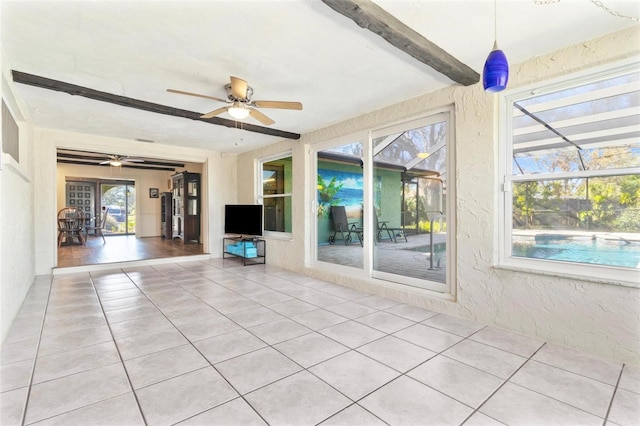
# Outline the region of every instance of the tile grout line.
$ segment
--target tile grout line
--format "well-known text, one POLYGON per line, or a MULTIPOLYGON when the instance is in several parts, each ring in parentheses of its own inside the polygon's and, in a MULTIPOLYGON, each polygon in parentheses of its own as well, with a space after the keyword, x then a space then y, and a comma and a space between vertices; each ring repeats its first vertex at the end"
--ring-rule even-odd
MULTIPOLYGON (((532 361, 534 361, 545 366, 578 376, 582 378, 597 382, 600 384, 602 384, 616 388, 615 387, 618 385, 609 383, 598 378, 592 377, 584 374, 580 372, 574 371, 568 369, 558 365, 554 365, 548 362, 542 361, 537 359, 532 361)), ((621 363, 623 367, 626 364, 621 363)))
MULTIPOLYGON (((439 352, 435 352, 414 343, 393 335, 394 334, 382 332, 386 334, 386 335, 372 341, 353 348, 349 347, 350 351, 353 351, 383 365, 384 366, 401 374, 384 383, 355 400, 345 395, 340 391, 310 371, 308 372, 313 375, 349 399, 354 402, 348 406, 357 405, 385 423, 387 423, 358 403, 375 392, 404 376, 408 379, 416 382, 428 387, 441 394, 453 400, 471 408, 466 404, 446 394, 441 391, 423 383, 420 381, 412 377, 407 375, 407 373, 419 367, 454 346, 481 330, 477 330, 477 331, 457 342, 445 348, 439 352), (356 349, 389 336, 395 337, 399 339, 435 353, 435 355, 413 367, 405 372, 399 371, 394 368, 374 359, 356 349)), ((334 413, 326 419, 322 420, 325 421, 338 413, 334 413)), ((328 359, 333 359, 344 354, 343 353, 328 359)), ((378 310, 378 312, 386 312, 383 310, 378 310)), ((339 411, 339 412, 344 411, 347 407, 343 408, 345 409, 339 411)), ((416 324, 421 324, 421 322, 417 322, 416 324)), ((411 325, 405 328, 411 327, 411 325)), ((319 363, 325 362, 326 360, 319 363)), ((397 331, 404 330, 402 329, 397 331)), ((438 314, 434 316, 440 315, 438 314)))
MULTIPOLYGON (((129 373, 125 365, 124 360, 120 351, 119 345, 117 343, 103 305, 102 300, 95 286, 94 278, 89 271, 89 279, 92 287, 98 299, 99 304, 113 342, 119 357, 121 365, 124 371, 132 393, 134 397, 140 413, 145 424, 148 425, 148 423, 145 416, 130 378, 129 373)), ((131 281, 130 277, 125 273, 123 269, 119 268, 118 271, 123 274, 131 281)))
MULTIPOLYGON (((514 385, 550 399, 564 405, 568 406, 592 416, 603 419, 600 415, 595 414, 584 409, 546 394, 534 389, 516 383, 510 382, 514 385)), ((547 342, 543 342, 545 343, 539 348, 517 369, 484 401, 477 408, 472 415, 482 407, 492 397, 508 382, 512 379, 512 377, 528 363, 531 361, 540 362, 532 359, 543 347, 547 345, 547 342)), ((550 367, 559 369, 588 379, 595 380, 585 376, 557 367, 549 365, 550 367)), ((608 386, 615 387, 607 384, 608 386)), ((465 422, 469 419, 467 418, 465 422)))
POLYGON ((615 397, 619 388, 619 384, 621 380, 626 365, 624 362, 618 376, 614 390, 609 403, 608 406, 603 423, 603 426, 606 425, 615 397))
MULTIPOLYGON (((439 355, 447 357, 443 353, 449 349, 466 340, 470 337, 486 327, 485 326, 466 337, 458 336, 459 337, 463 337, 461 340, 437 352, 396 336, 393 336, 393 334, 387 334, 387 336, 392 336, 404 341, 415 345, 419 347, 430 351, 436 353, 433 356, 404 372, 399 371, 368 356, 354 349, 353 350, 379 363, 400 373, 398 376, 392 379, 388 382, 383 384, 355 401, 353 402, 366 410, 358 403, 368 396, 375 392, 379 390, 383 387, 403 377, 416 382, 433 390, 440 394, 472 409, 472 407, 465 403, 443 392, 408 375, 408 373, 425 364, 439 355)), ((479 370, 485 372, 481 370, 476 367, 470 366, 471 367, 479 370)), ((492 373, 484 372, 490 375, 492 373)), ((467 365, 469 364, 463 363, 461 363, 467 365)), ((472 412, 470 416, 474 414, 472 412)), ((358 347, 365 346, 362 345, 358 347)))
MULTIPOLYGON (((33 381, 39 353, 46 316, 50 301, 54 279, 52 275, 49 284, 49 290, 47 296, 47 301, 42 316, 40 328, 40 332, 38 338, 38 342, 36 346, 36 350, 34 356, 28 388, 27 394, 25 400, 24 405, 21 416, 20 423, 23 426, 25 425, 27 411, 29 404, 33 385, 33 381)), ((32 289, 35 282, 35 280, 32 284, 32 289)))
POLYGON ((461 424, 461 426, 465 424, 473 415, 480 411, 481 407, 487 403, 499 390, 503 388, 505 384, 509 382, 509 380, 529 362, 546 344, 545 342, 535 351, 513 372, 505 379, 503 381, 499 386, 476 407, 473 411, 461 424))

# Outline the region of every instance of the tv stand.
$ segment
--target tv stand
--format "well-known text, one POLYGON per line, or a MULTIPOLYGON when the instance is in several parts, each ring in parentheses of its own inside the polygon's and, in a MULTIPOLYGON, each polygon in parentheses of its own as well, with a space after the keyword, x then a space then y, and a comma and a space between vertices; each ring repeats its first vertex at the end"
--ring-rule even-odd
POLYGON ((245 237, 240 236, 236 237, 223 237, 223 259, 233 257, 242 259, 243 266, 261 264, 266 264, 266 243, 264 239, 253 237, 245 237))

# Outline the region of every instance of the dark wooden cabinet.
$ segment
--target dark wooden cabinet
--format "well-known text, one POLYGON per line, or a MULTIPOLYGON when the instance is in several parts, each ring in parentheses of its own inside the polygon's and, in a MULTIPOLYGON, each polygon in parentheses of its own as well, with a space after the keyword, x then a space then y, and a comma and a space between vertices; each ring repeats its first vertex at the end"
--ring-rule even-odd
POLYGON ((186 171, 172 175, 172 238, 180 238, 185 243, 199 243, 200 239, 200 174, 186 171))
POLYGON ((162 192, 161 195, 161 238, 172 238, 172 192, 162 192))

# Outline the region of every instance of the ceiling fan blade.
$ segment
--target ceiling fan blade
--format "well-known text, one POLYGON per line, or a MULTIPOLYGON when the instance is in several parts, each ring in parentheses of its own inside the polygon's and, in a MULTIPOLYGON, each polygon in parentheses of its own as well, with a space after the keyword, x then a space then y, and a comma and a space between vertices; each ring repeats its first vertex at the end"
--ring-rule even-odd
POLYGON ((248 84, 246 81, 236 77, 230 76, 231 84, 231 88, 233 96, 239 99, 246 99, 247 96, 248 84))
POLYGON ((203 119, 212 118, 228 110, 229 107, 222 107, 202 115, 200 118, 205 118, 203 119))
POLYGON ((101 165, 108 164, 113 160, 105 160, 107 161, 103 161, 99 163, 101 165))
POLYGON ((119 161, 126 162, 132 162, 130 163, 136 162, 140 163, 145 161, 143 159, 129 158, 124 158, 119 161))
POLYGON ((198 97, 208 99, 214 100, 222 102, 227 102, 229 101, 223 99, 211 96, 204 95, 188 92, 172 89, 167 89, 167 92, 181 94, 198 97))
POLYGON ((260 108, 271 108, 280 109, 299 110, 303 109, 302 103, 298 102, 280 101, 253 101, 252 104, 253 105, 260 108))
POLYGON ((272 119, 268 117, 261 112, 255 109, 251 108, 250 111, 250 116, 259 121, 263 124, 266 125, 270 125, 276 123, 272 119))

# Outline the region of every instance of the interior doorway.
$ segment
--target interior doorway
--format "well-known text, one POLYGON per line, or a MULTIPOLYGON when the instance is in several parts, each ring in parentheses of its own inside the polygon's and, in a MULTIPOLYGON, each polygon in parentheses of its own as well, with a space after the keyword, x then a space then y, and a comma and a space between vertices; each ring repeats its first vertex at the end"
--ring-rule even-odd
MULTIPOLYGON (((190 172, 200 173, 203 178, 199 191, 203 205, 208 204, 206 170, 206 158, 187 164, 182 161, 140 156, 135 152, 136 158, 144 161, 125 163, 118 167, 104 164, 106 153, 57 148, 56 177, 67 187, 74 185, 73 197, 64 193, 64 186, 56 186, 56 211, 63 207, 71 205, 78 206, 81 198, 83 209, 88 216, 85 223, 94 226, 98 224, 103 212, 102 207, 112 206, 103 234, 106 238, 106 242, 90 230, 87 234, 86 245, 68 246, 56 249, 54 267, 73 267, 205 254, 209 251, 208 208, 202 208, 201 223, 203 229, 201 243, 184 245, 170 239, 162 238, 160 197, 156 198, 153 194, 171 191, 172 185, 171 176, 188 168, 190 172), (82 184, 82 197, 77 196, 82 184)), ((125 153, 120 152, 116 154, 127 157, 125 153)), ((171 228, 172 222, 171 215, 168 222, 171 228)))

